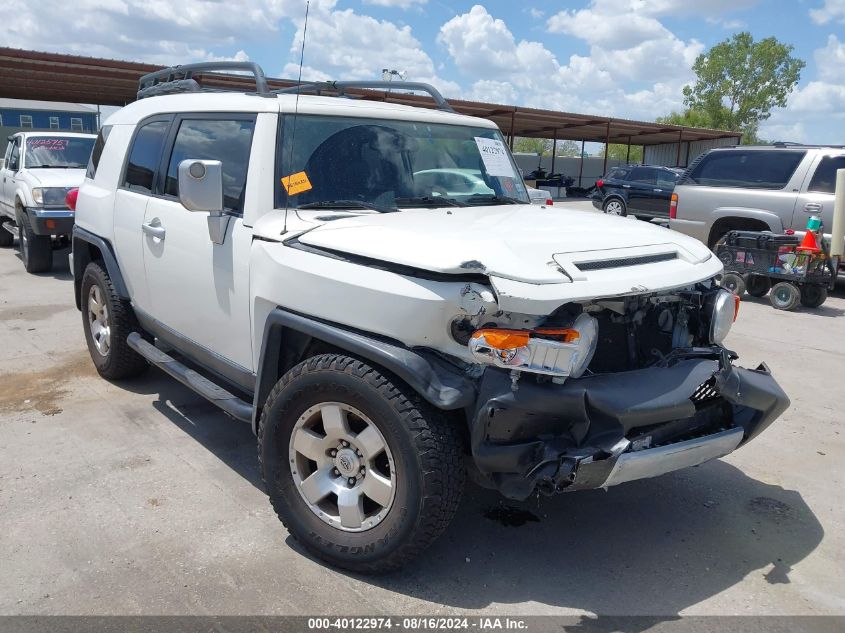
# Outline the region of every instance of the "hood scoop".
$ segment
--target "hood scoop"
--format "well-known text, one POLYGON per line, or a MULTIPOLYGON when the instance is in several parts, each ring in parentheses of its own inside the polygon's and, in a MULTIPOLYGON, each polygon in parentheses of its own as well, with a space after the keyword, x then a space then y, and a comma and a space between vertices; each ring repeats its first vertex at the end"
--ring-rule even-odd
POLYGON ((602 260, 580 261, 573 261, 572 264, 582 271, 591 271, 640 265, 666 261, 677 259, 677 252, 671 252, 657 254, 631 257, 602 260))

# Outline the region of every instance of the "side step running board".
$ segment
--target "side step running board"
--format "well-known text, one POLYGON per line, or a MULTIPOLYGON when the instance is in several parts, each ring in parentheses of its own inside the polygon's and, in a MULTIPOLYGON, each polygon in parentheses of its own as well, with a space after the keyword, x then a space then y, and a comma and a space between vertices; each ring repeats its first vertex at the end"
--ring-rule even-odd
POLYGON ((159 368, 214 404, 233 417, 244 422, 252 422, 252 406, 178 361, 142 338, 140 334, 132 331, 127 338, 128 345, 152 364, 159 368))
POLYGON ((4 229, 13 235, 15 238, 20 239, 19 230, 17 226, 11 222, 2 222, 0 225, 0 230, 4 229))

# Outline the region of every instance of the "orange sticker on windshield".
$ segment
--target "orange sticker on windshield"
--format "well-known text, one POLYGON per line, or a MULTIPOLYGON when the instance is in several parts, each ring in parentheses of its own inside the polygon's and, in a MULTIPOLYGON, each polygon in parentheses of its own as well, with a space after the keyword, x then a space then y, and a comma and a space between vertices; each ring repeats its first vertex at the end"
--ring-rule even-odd
POLYGON ((289 197, 312 189, 312 185, 307 175, 304 171, 302 171, 280 179, 289 197))

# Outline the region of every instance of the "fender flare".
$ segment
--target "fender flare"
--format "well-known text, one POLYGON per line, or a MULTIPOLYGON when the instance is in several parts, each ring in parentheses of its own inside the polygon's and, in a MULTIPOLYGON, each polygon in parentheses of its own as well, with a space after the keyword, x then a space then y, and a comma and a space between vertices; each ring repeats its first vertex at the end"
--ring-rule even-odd
POLYGON ((79 247, 80 243, 90 244, 96 247, 100 252, 105 266, 115 290, 120 298, 129 300, 130 296, 110 243, 106 240, 74 224, 72 236, 73 268, 72 272, 74 280, 76 305, 81 311, 81 301, 80 292, 83 272, 92 259, 88 250, 79 247))
MULTIPOLYGON (((425 355, 396 343, 387 342, 362 333, 351 331, 340 326, 320 321, 279 308, 270 311, 265 323, 253 408, 253 428, 257 431, 258 418, 268 395, 279 378, 289 367, 280 366, 283 361, 279 354, 286 331, 292 330, 323 342, 374 364, 396 375, 433 406, 443 410, 453 410, 467 407, 474 403, 477 395, 475 383, 458 369, 432 355, 425 355)), ((299 363, 298 358, 291 366, 299 363)))

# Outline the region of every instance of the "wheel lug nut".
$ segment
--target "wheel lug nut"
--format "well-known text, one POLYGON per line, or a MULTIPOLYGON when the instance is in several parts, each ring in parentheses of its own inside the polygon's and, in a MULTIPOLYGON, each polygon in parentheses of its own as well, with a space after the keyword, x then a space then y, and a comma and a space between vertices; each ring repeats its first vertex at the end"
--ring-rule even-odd
POLYGON ((332 449, 330 453, 332 457, 336 457, 337 453, 337 450, 332 449))
POLYGON ((337 476, 340 474, 338 469, 336 468, 334 470, 333 468, 333 473, 336 477, 337 476))
POLYGON ((348 484, 353 487, 356 482, 356 479, 351 477, 348 480, 348 484))
POLYGON ((344 439, 341 443, 343 447, 348 447, 349 445, 350 444, 346 441, 344 439))
POLYGON ((360 471, 362 473, 366 472, 365 471, 365 467, 363 466, 361 466, 360 471))

